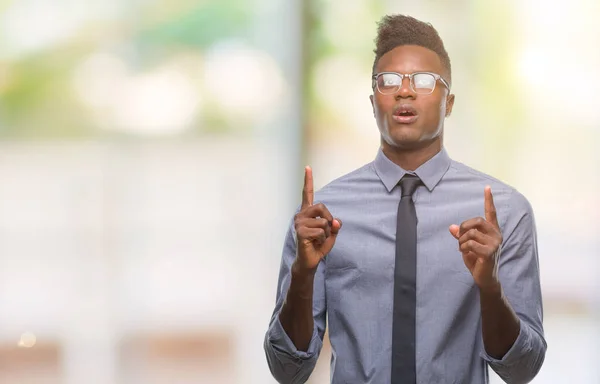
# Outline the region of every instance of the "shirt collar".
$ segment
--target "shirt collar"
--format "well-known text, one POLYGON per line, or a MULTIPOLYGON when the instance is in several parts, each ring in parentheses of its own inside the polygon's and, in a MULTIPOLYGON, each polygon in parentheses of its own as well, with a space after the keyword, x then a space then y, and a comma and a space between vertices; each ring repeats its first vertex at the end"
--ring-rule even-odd
POLYGON ((380 147, 374 162, 375 171, 384 184, 389 193, 390 193, 406 173, 414 173, 419 177, 430 192, 434 189, 449 168, 451 161, 444 147, 443 149, 429 160, 423 164, 413 172, 409 172, 392 162, 383 152, 380 147))

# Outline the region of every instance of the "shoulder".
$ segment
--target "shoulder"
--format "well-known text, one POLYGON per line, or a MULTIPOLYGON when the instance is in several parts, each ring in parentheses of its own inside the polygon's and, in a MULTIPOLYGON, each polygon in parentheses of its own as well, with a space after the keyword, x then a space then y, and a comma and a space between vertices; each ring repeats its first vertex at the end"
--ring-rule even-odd
POLYGON ((483 195, 483 188, 488 185, 491 187, 495 206, 499 210, 499 214, 506 220, 509 216, 533 215, 533 209, 531 204, 527 197, 513 186, 497 178, 452 159, 447 178, 449 182, 466 189, 473 189, 483 195))
POLYGON ((502 181, 497 178, 476 169, 458 161, 452 160, 449 168, 448 175, 453 179, 457 179, 468 183, 472 183, 489 185, 505 192, 512 193, 515 189, 510 185, 502 181))
POLYGON ((362 166, 331 181, 315 192, 315 201, 331 201, 343 195, 354 194, 358 194, 364 188, 379 180, 378 175, 375 173, 373 161, 362 166))

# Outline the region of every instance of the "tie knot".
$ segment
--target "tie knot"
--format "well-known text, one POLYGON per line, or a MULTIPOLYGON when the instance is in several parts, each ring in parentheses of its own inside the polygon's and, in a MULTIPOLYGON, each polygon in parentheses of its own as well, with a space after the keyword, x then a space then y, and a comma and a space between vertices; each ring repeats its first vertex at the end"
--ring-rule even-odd
POLYGON ((411 197, 418 186, 422 184, 421 180, 418 176, 410 174, 405 174, 400 181, 399 184, 401 188, 401 198, 407 197, 411 197))

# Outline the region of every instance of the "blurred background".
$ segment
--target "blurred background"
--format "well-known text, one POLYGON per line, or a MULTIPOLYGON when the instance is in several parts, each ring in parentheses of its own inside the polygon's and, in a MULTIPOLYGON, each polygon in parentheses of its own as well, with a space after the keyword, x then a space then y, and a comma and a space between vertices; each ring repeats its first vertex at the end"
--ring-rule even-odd
MULTIPOLYGON (((600 87, 600 4, 597 0, 541 1, 255 0, 87 0, 0 0, 0 383, 106 384, 111 383, 273 383, 263 353, 263 339, 275 301, 277 275, 285 231, 300 197, 304 164, 312 165, 317 187, 374 159, 380 141, 368 98, 377 20, 386 13, 406 13, 433 24, 444 40, 453 64, 454 113, 446 122, 445 144, 452 157, 513 185, 531 201, 537 218, 548 349, 545 365, 533 383, 600 383, 599 275, 600 109, 598 94, 600 87)), ((310 383, 328 383, 330 350, 327 341, 310 383)))

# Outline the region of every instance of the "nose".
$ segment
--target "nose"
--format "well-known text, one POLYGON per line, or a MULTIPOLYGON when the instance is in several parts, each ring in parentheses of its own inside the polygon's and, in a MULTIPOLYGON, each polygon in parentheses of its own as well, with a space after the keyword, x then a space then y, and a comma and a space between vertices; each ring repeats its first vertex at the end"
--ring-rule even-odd
POLYGON ((396 100, 408 98, 412 98, 413 100, 416 96, 416 93, 412 90, 411 85, 410 86, 411 80, 407 77, 403 77, 401 85, 395 95, 396 100))

